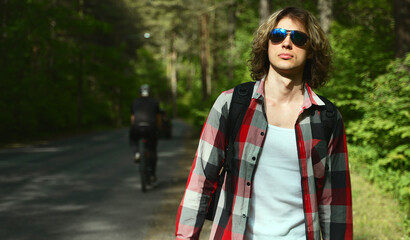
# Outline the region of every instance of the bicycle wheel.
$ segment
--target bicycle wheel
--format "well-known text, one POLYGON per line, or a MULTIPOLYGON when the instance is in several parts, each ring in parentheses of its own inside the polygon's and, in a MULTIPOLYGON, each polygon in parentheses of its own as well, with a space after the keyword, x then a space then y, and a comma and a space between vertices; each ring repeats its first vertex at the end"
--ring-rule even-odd
POLYGON ((141 186, 142 192, 144 192, 145 193, 147 189, 147 184, 146 179, 147 181, 146 170, 146 164, 147 166, 145 151, 145 145, 142 139, 141 139, 138 144, 139 144, 140 161, 139 170, 140 170, 141 186))

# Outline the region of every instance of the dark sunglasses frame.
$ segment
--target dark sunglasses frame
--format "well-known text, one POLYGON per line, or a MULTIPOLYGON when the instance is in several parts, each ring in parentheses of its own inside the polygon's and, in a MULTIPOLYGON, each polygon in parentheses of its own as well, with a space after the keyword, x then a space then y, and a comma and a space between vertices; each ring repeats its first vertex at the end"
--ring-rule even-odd
POLYGON ((269 34, 269 39, 274 43, 281 43, 286 38, 288 34, 290 34, 290 38, 293 43, 297 46, 301 47, 305 46, 309 39, 310 39, 308 35, 300 31, 294 30, 288 30, 281 28, 276 28, 272 30, 271 30, 269 34))

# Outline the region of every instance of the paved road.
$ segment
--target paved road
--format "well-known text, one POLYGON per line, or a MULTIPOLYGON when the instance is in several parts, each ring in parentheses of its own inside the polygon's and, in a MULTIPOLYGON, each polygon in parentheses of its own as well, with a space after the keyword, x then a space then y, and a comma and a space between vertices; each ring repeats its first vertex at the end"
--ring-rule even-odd
POLYGON ((16 149, 6 149, 0 150, 0 240, 99 240, 144 239, 148 232, 158 210, 164 203, 167 190, 177 185, 182 187, 186 179, 184 173, 182 178, 175 175, 176 169, 181 158, 187 157, 184 148, 185 134, 191 130, 182 121, 174 121, 173 138, 169 140, 160 140, 159 145, 159 155, 158 168, 159 184, 156 188, 145 194, 140 191, 139 178, 136 165, 132 161, 132 154, 127 139, 127 129, 104 132, 71 138, 37 146, 32 146, 16 149))

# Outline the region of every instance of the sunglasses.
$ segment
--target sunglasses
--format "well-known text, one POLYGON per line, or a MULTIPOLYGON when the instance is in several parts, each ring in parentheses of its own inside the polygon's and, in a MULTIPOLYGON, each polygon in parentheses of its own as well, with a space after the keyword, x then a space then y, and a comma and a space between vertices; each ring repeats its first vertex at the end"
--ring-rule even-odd
POLYGON ((270 32, 269 39, 274 43, 281 43, 287 36, 289 32, 290 34, 290 38, 293 43, 294 44, 299 47, 303 47, 307 42, 309 38, 306 34, 300 31, 294 30, 288 30, 280 28, 275 28, 270 32))

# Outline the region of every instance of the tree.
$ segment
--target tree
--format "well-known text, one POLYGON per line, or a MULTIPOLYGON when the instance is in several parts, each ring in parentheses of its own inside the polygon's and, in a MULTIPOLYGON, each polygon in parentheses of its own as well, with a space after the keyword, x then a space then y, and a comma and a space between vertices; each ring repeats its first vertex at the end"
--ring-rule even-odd
POLYGON ((272 9, 271 1, 267 0, 260 0, 259 3, 259 11, 260 23, 265 22, 263 21, 267 20, 271 13, 272 9))
POLYGON ((410 160, 410 126, 409 109, 410 95, 408 94, 410 90, 410 53, 407 57, 395 60, 387 66, 387 73, 379 76, 368 83, 373 89, 365 94, 365 100, 362 106, 364 113, 363 118, 353 121, 347 129, 347 134, 352 135, 351 139, 352 143, 349 147, 351 151, 352 166, 359 171, 365 171, 367 177, 378 184, 382 189, 394 194, 401 202, 401 206, 406 210, 408 219, 410 216, 410 160))
POLYGON ((406 53, 408 53, 410 49, 410 34, 409 30, 410 22, 410 0, 394 0, 394 9, 395 31, 395 56, 399 58, 404 57, 406 53))
POLYGON ((323 30, 326 34, 329 34, 330 30, 330 26, 332 21, 333 15, 332 6, 333 8, 333 0, 318 0, 318 8, 320 13, 320 17, 319 18, 321 26, 323 30))
POLYGON ((234 62, 235 54, 235 40, 236 20, 237 8, 237 4, 238 3, 234 2, 229 6, 228 13, 228 36, 229 46, 228 65, 228 79, 231 83, 233 81, 234 77, 235 66, 234 62))
MULTIPOLYGON (((200 39, 201 57, 201 68, 202 90, 202 99, 205 100, 210 96, 211 92, 211 63, 210 41, 209 24, 209 12, 206 10, 202 10, 200 17, 201 29, 200 39)), ((206 7, 208 4, 208 0, 203 0, 206 7)))
POLYGON ((177 32, 173 31, 170 34, 170 51, 167 63, 168 63, 168 68, 167 66, 169 78, 171 85, 172 98, 172 102, 173 116, 176 117, 177 115, 177 95, 178 97, 177 86, 178 82, 177 75, 177 71, 176 67, 177 63, 177 54, 178 56, 177 50, 175 44, 176 46, 175 40, 176 42, 176 33, 177 32))
POLYGON ((106 125, 120 125, 122 120, 129 118, 129 107, 122 102, 131 102, 135 76, 131 59, 136 59, 135 50, 142 46, 140 39, 126 37, 132 34, 138 34, 142 25, 137 13, 132 15, 122 1, 109 0, 102 4, 94 0, 85 1, 79 0, 74 1, 68 0, 54 1, 40 0, 30 1, 2 1, 2 32, 0 40, 0 50, 3 57, 0 61, 0 94, 1 102, 13 104, 0 104, 0 111, 4 113, 0 119, 0 135, 9 136, 8 140, 15 138, 24 139, 28 137, 49 134, 57 134, 64 131, 71 132, 106 125))

